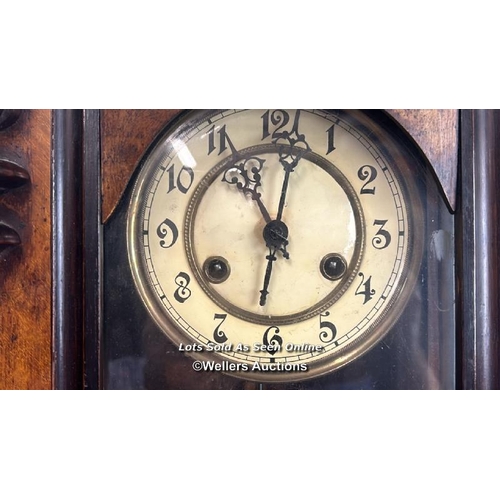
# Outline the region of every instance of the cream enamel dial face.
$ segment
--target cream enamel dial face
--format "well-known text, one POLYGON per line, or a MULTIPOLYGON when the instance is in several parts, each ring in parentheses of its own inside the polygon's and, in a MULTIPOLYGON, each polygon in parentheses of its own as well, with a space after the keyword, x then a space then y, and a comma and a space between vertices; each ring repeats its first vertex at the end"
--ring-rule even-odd
POLYGON ((231 375, 258 381, 286 381, 306 379, 330 372, 357 358, 377 343, 398 318, 414 283, 420 260, 418 244, 420 218, 418 197, 412 191, 408 164, 394 151, 394 143, 371 119, 359 113, 312 110, 225 110, 189 112, 162 133, 142 161, 129 208, 127 237, 130 263, 136 287, 148 310, 165 334, 183 351, 203 362, 208 371, 216 363, 231 375), (392 146, 387 150, 384 145, 385 138, 392 146))

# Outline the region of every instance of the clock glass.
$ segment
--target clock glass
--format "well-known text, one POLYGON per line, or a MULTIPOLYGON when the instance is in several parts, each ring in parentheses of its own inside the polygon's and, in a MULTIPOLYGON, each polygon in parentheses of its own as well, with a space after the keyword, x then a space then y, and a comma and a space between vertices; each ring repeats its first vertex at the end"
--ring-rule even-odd
MULTIPOLYGON (((375 366, 384 358, 400 371, 403 356, 409 356, 406 367, 411 372, 419 355, 429 360, 431 350, 444 343, 435 335, 451 336, 453 325, 453 293, 443 293, 442 288, 453 287, 451 245, 452 217, 445 208, 424 160, 408 138, 382 113, 353 111, 272 109, 268 110, 207 110, 186 112, 165 128, 145 154, 109 232, 108 254, 123 276, 123 284, 131 296, 123 304, 121 315, 130 314, 129 326, 111 336, 107 351, 110 361, 121 342, 136 344, 138 356, 130 356, 132 371, 147 372, 152 362, 173 382, 159 385, 183 387, 173 372, 195 380, 215 381, 209 387, 233 385, 272 387, 326 386, 387 385, 388 369, 375 366), (414 353, 408 343, 422 344, 414 353), (435 283, 431 275, 444 277, 435 283), (115 257, 118 247, 122 257, 115 257)), ((435 383, 441 386, 452 383, 451 353, 446 351, 436 363, 440 373, 435 383)), ((430 381, 429 361, 420 367, 419 381, 430 381)), ((120 315, 118 302, 111 300, 110 324, 120 315)), ((115 379, 111 369, 107 380, 115 379)))

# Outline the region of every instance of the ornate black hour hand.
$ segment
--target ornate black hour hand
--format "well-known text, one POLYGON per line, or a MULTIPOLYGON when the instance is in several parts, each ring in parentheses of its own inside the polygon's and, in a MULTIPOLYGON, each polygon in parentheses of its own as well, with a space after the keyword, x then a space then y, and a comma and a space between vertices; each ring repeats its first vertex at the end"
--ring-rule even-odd
POLYGON ((251 197, 257 204, 262 215, 266 223, 271 222, 271 218, 267 209, 263 203, 258 189, 261 185, 261 177, 260 173, 266 160, 254 156, 246 157, 237 156, 235 161, 225 170, 222 181, 231 185, 235 185, 238 190, 251 197))
MULTIPOLYGON (((261 186, 261 171, 265 164, 265 160, 255 156, 244 157, 234 150, 233 153, 233 160, 230 165, 224 172, 222 181, 234 186, 240 191, 249 196, 256 202, 263 217, 268 226, 273 222, 267 209, 262 201, 262 195, 258 190, 261 186)), ((288 242, 280 231, 274 231, 274 237, 276 241, 273 243, 266 246, 276 246, 278 250, 282 252, 283 256, 288 259, 289 255, 286 249, 288 242)))

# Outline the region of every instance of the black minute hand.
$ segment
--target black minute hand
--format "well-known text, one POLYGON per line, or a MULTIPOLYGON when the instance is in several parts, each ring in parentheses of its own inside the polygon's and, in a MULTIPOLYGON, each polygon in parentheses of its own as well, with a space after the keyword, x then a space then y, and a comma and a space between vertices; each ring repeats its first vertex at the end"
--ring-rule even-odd
POLYGON ((285 172, 276 219, 267 223, 263 234, 266 245, 269 249, 269 255, 265 257, 268 261, 266 268, 263 288, 260 292, 260 306, 264 306, 269 294, 268 290, 273 267, 273 262, 277 260, 276 255, 278 249, 282 251, 285 258, 290 258, 286 248, 288 244, 288 229, 286 225, 282 220, 289 184, 290 175, 294 170, 305 153, 311 150, 305 139, 305 134, 298 134, 298 128, 300 116, 300 110, 296 111, 293 127, 290 132, 286 131, 278 133, 274 136, 274 143, 278 149, 279 160, 285 172))
POLYGON ((277 216, 277 220, 281 221, 282 219, 283 212, 287 193, 288 189, 289 181, 291 170, 287 169, 286 168, 284 180, 281 193, 277 216))
POLYGON ((274 141, 278 148, 279 160, 285 171, 285 175, 283 183, 277 216, 277 220, 282 220, 283 213, 288 189, 290 173, 294 171, 299 162, 306 152, 310 151, 310 147, 306 141, 304 134, 299 134, 298 130, 300 115, 300 110, 297 109, 293 126, 290 132, 286 131, 277 134, 274 141))
POLYGON ((269 254, 266 258, 268 262, 265 275, 263 288, 260 292, 260 303, 259 301, 260 306, 264 306, 266 303, 267 295, 269 294, 268 290, 272 271, 273 262, 277 260, 276 256, 277 248, 270 248, 269 254))

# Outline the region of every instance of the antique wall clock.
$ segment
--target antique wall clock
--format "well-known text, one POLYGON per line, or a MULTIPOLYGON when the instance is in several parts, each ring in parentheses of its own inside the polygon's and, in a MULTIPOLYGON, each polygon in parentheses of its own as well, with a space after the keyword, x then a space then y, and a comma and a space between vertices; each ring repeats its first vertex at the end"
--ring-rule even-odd
POLYGON ((217 110, 184 112, 162 130, 144 154, 126 193, 104 232, 104 259, 117 264, 105 266, 103 285, 115 293, 117 282, 124 286, 116 296, 104 292, 104 384, 121 386, 125 370, 132 386, 181 387, 219 387, 247 386, 260 387, 453 387, 455 368, 453 294, 443 293, 441 286, 453 289, 453 254, 437 257, 444 248, 452 249, 453 219, 432 180, 425 161, 384 114, 370 112, 272 109, 268 110, 217 110), (432 367, 427 361, 439 344, 441 350, 432 367), (126 326, 122 310, 137 311, 126 316, 126 326))
MULTIPOLYGON (((249 109, 245 110, 57 110, 50 112, 52 199, 51 213, 52 255, 51 271, 52 307, 50 381, 54 388, 155 389, 414 389, 489 388, 498 386, 497 340, 498 308, 495 286, 498 273, 496 207, 498 114, 492 110, 363 110, 249 109)), ((25 110, 15 127, 41 125, 31 119, 36 113, 25 110)), ((30 249, 30 237, 21 233, 21 248, 30 249)))

